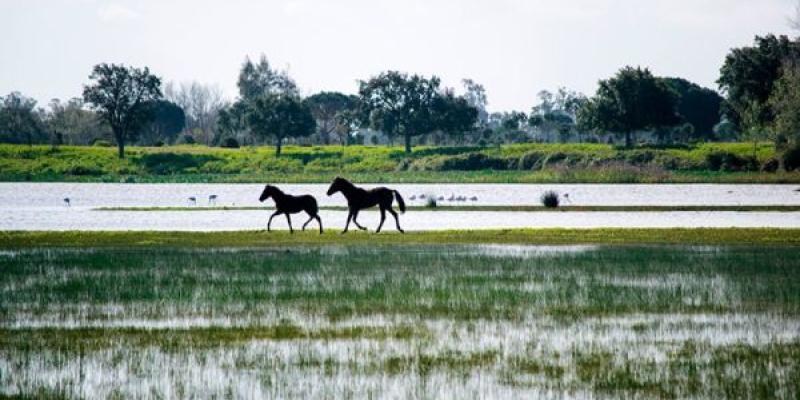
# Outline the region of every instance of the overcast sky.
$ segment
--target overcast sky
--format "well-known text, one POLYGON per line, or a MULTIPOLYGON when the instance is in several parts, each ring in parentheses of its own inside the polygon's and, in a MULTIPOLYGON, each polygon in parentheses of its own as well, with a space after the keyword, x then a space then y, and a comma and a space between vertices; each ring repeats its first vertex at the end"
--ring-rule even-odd
POLYGON ((218 85, 230 99, 236 96, 236 76, 246 54, 256 59, 263 52, 274 66, 287 69, 306 95, 323 89, 355 93, 358 81, 388 69, 440 76, 446 85, 460 87, 461 78, 472 78, 486 86, 491 110, 527 110, 536 103, 537 91, 565 86, 591 95, 599 79, 609 76, 624 65, 645 65, 658 75, 683 77, 714 89, 720 65, 730 48, 751 44, 755 34, 790 33, 787 22, 797 0, 315 0, 0 0, 0 96, 17 90, 44 103, 55 97, 64 99, 79 96, 92 66, 102 61, 147 66, 166 81, 197 81, 218 85))

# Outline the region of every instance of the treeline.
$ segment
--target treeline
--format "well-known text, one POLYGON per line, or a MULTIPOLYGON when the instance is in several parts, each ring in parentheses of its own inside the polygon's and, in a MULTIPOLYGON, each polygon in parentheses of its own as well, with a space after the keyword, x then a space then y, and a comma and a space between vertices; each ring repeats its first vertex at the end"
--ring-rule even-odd
POLYGON ((256 62, 246 59, 236 80, 240 95, 233 101, 227 101, 217 88, 195 83, 165 84, 147 68, 102 64, 95 66, 81 97, 64 102, 54 100, 46 109, 37 107, 36 101, 14 92, 4 97, 0 103, 0 142, 33 143, 116 145, 122 158, 126 143, 151 146, 190 143, 227 147, 271 143, 279 155, 283 144, 356 144, 404 143, 408 152, 414 144, 455 145, 479 145, 538 142, 600 142, 632 146, 641 142, 664 144, 743 140, 758 141, 772 140, 781 151, 797 147, 800 134, 800 41, 783 36, 769 35, 755 38, 754 45, 731 50, 721 68, 718 83, 722 94, 680 78, 656 77, 647 68, 625 67, 612 77, 600 81, 597 92, 591 97, 565 88, 538 93, 539 103, 528 112, 516 111, 489 114, 486 88, 466 78, 460 91, 442 86, 439 78, 388 71, 360 82, 356 96, 331 91, 302 96, 295 81, 284 71, 273 69, 264 55, 256 62))

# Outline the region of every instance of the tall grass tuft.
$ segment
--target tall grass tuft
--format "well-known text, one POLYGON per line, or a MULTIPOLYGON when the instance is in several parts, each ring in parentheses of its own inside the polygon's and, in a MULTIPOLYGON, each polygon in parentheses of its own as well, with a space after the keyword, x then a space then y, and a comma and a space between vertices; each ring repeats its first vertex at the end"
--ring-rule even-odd
POLYGON ((432 195, 428 195, 426 200, 425 207, 428 208, 434 208, 438 207, 437 199, 436 199, 435 195, 430 194, 432 195))
POLYGON ((552 191, 546 191, 541 197, 541 202, 545 207, 550 208, 558 208, 560 201, 559 196, 556 192, 552 191))

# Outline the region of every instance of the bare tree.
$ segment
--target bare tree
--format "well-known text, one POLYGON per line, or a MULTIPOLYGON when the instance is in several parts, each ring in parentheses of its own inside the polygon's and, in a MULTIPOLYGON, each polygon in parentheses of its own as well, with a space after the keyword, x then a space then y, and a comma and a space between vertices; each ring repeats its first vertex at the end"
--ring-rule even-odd
POLYGON ((183 82, 176 85, 173 81, 167 84, 164 91, 166 99, 177 104, 183 109, 186 116, 186 130, 197 136, 208 145, 215 144, 218 135, 216 134, 217 120, 220 110, 224 109, 228 103, 219 87, 215 85, 206 85, 193 81, 191 82, 183 82))

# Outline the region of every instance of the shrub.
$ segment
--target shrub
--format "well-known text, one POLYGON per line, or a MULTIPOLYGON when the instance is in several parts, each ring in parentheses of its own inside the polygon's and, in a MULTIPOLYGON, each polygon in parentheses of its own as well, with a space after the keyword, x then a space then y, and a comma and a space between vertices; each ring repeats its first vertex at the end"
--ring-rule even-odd
POLYGON ((783 159, 784 169, 787 171, 792 171, 800 169, 800 145, 795 145, 795 146, 785 151, 783 155, 783 159))
POLYGON ((426 199, 425 207, 430 208, 436 208, 438 205, 436 198, 434 195, 428 195, 426 199))
POLYGON ((770 158, 770 159, 764 162, 761 167, 761 171, 763 172, 767 172, 771 173, 777 171, 780 165, 780 163, 778 159, 774 158, 770 158))
POLYGON ((550 208, 557 208, 559 205, 559 196, 556 192, 552 191, 546 191, 541 197, 541 202, 545 207, 550 208))
POLYGON ((238 142, 235 138, 229 137, 225 139, 224 139, 221 144, 220 146, 224 148, 239 148, 240 146, 238 142))
POLYGON ((539 151, 529 151, 524 154, 520 157, 518 165, 518 169, 525 170, 535 169, 536 167, 540 166, 540 162, 545 155, 545 154, 539 151))
POLYGON ((706 154, 706 167, 713 171, 725 171, 729 172, 740 171, 750 171, 757 170, 757 161, 751 156, 747 157, 743 157, 731 152, 717 151, 706 154))

